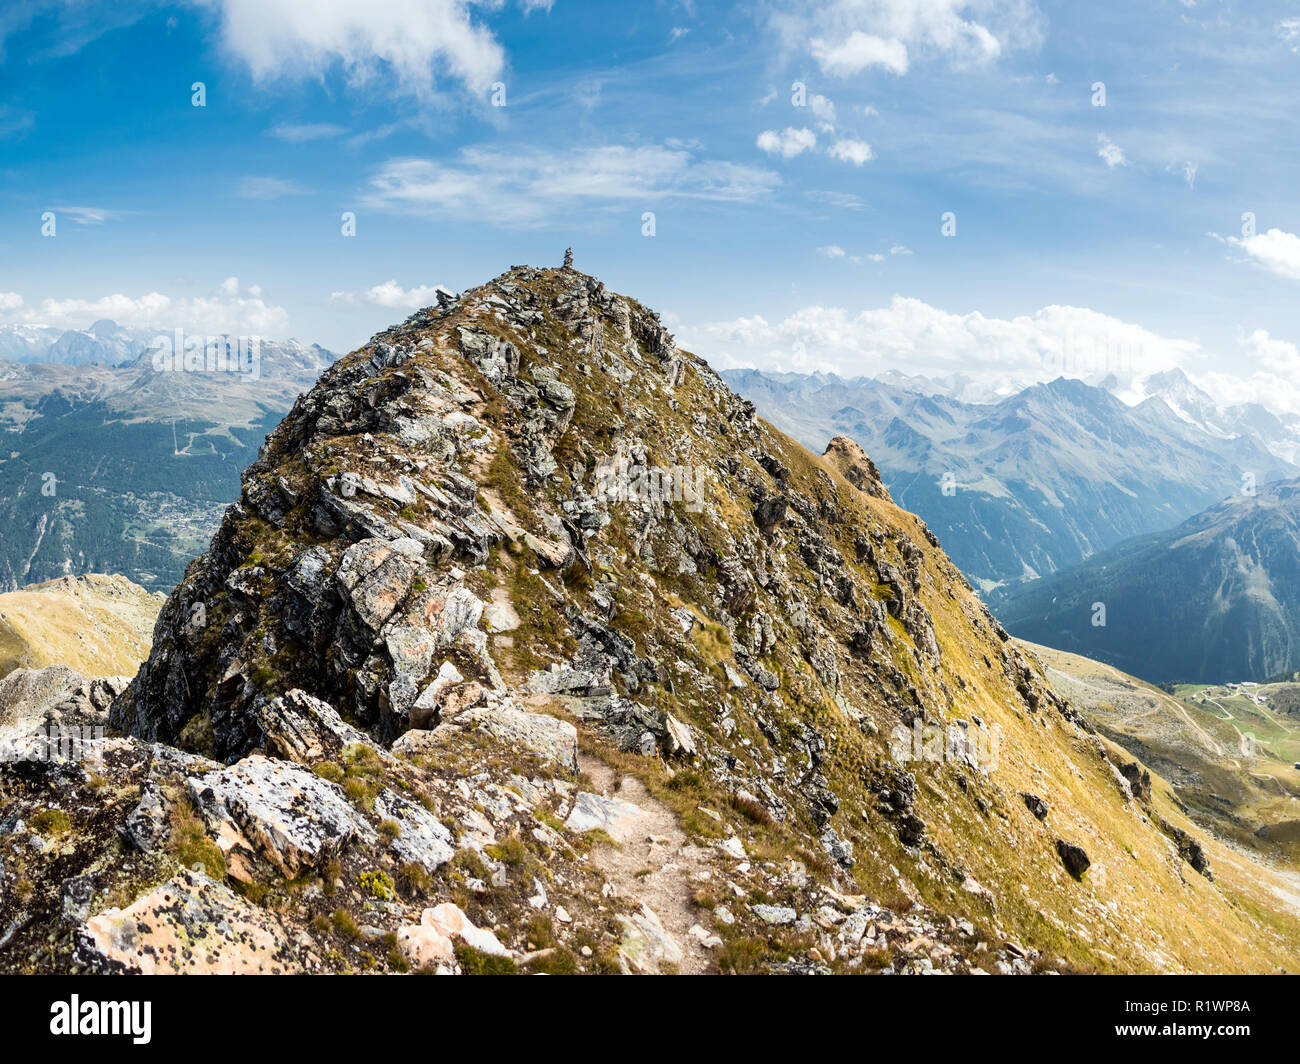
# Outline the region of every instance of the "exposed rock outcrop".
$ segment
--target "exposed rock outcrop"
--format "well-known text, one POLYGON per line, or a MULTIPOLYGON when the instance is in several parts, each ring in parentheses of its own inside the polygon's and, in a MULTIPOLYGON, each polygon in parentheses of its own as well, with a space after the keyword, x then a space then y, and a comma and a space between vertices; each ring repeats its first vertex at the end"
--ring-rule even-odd
POLYGON ((1094 865, 1118 867, 1125 845, 1093 825, 1126 816, 1128 846, 1167 847, 1170 841, 1125 802, 1083 719, 1045 684, 1041 665, 1012 645, 919 520, 892 505, 869 458, 845 439, 818 458, 768 426, 646 308, 571 268, 519 268, 420 312, 335 364, 268 438, 206 554, 193 563, 159 615, 149 659, 112 706, 102 766, 56 761, 0 767, 0 876, 31 885, 28 903, 0 893, 0 933, 20 915, 0 961, 15 970, 150 965, 157 953, 129 948, 128 922, 185 893, 198 915, 223 907, 260 947, 252 956, 198 953, 200 966, 272 964, 309 971, 690 971, 1029 970, 1036 948, 989 945, 1043 938, 1056 968, 1103 963, 1121 971, 1192 966, 1210 928, 1237 943, 1260 933, 1221 901, 1173 892, 1178 874, 1155 859, 1126 865, 1127 884, 1174 900, 1150 919, 1169 952, 1155 958, 1143 933, 1115 940, 1113 910, 1133 897, 1090 875, 1100 904, 1084 911, 1047 825, 1021 794, 1038 794, 1061 832, 1078 830, 1094 865), (614 839, 648 816, 673 831, 636 839, 637 865, 618 860, 614 839))

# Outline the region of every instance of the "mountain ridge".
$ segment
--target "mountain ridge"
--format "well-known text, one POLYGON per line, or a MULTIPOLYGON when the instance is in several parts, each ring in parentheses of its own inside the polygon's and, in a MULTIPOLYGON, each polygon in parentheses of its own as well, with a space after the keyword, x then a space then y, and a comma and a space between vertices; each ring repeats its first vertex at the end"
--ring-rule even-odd
POLYGON ((1300 667, 1300 651, 1292 635, 1300 621, 1300 485, 1299 479, 1264 485, 1252 494, 1235 494, 1176 527, 1121 543, 1078 567, 1063 570, 1031 585, 992 595, 989 602, 1010 630, 1030 640, 1099 659, 1152 681, 1195 682, 1262 681, 1300 667), (1094 623, 1095 603, 1105 604, 1105 625, 1094 623))
POLYGON ((872 378, 839 379, 740 370, 723 372, 723 377, 752 399, 775 425, 816 449, 837 433, 856 438, 874 457, 900 504, 921 514, 936 530, 962 571, 986 591, 1032 579, 1074 564, 1129 537, 1171 527, 1240 488, 1248 477, 1261 484, 1296 475, 1300 470, 1268 449, 1265 439, 1246 435, 1231 437, 1181 418, 1156 395, 1131 408, 1102 387, 1065 377, 1032 385, 992 403, 967 403, 943 394, 928 395, 872 378))
POLYGON ((165 595, 149 592, 120 576, 92 574, 43 582, 0 594, 0 679, 19 667, 40 669, 57 663, 92 676, 131 674, 147 654, 150 636, 165 595))
POLYGON ((218 914, 184 929, 187 942, 221 940, 217 962, 291 970, 443 970, 952 972, 1260 970, 1300 955, 1300 914, 1277 900, 1275 874, 1201 835, 1157 776, 1135 791, 1122 772, 1132 759, 1097 736, 979 602, 924 522, 894 504, 865 451, 843 438, 816 456, 763 421, 702 359, 680 349, 655 313, 568 266, 514 269, 385 331, 328 370, 270 435, 205 554, 194 561, 160 613, 149 658, 108 712, 114 730, 97 802, 76 767, 0 775, 1 823, 84 824, 92 809, 102 830, 75 834, 54 865, 33 845, 25 869, 35 899, 10 951, 37 969, 67 955, 90 970, 155 970, 169 961, 163 931, 131 938, 120 930, 175 911, 218 914), (122 817, 143 876, 127 884, 101 842, 122 817), (88 883, 84 917, 55 933, 69 877, 88 883), (246 928, 261 957, 222 940, 216 926, 246 928), (637 848, 623 861, 608 840, 637 848))

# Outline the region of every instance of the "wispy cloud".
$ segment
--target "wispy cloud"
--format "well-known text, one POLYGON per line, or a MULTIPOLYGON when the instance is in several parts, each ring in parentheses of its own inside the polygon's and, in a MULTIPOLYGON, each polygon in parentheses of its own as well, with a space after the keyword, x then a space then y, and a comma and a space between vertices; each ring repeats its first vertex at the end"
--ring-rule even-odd
POLYGON ((372 176, 362 202, 370 208, 435 217, 476 218, 499 225, 540 226, 559 216, 581 211, 630 203, 641 205, 672 198, 725 202, 751 202, 765 198, 782 183, 778 174, 760 168, 697 158, 686 150, 655 146, 608 146, 577 149, 519 148, 515 149, 471 148, 462 150, 453 163, 423 158, 398 158, 387 161, 372 176))
POLYGON ((300 143, 337 137, 349 132, 345 127, 331 123, 308 123, 304 124, 280 123, 269 130, 270 135, 280 140, 290 143, 300 143))
POLYGON ((1194 188, 1199 168, 1197 163, 1191 161, 1171 162, 1166 168, 1166 172, 1179 173, 1189 188, 1194 188))
POLYGON ((1120 147, 1103 134, 1098 134, 1097 140, 1098 146, 1097 155, 1106 163, 1107 167, 1113 169, 1120 166, 1126 166, 1128 161, 1124 152, 1120 147))
POLYGON ((236 189, 236 194, 244 198, 267 200, 271 200, 283 197, 308 194, 309 190, 293 180, 263 176, 248 176, 241 179, 236 189))
POLYGON ((102 225, 107 221, 114 220, 124 216, 127 212, 92 206, 77 206, 63 205, 52 208, 57 216, 68 216, 75 224, 86 226, 97 226, 102 225))
POLYGON ((1300 55, 1300 18, 1290 17, 1277 22, 1275 29, 1278 37, 1294 52, 1300 55))
POLYGON ((80 0, 74 3, 67 0, 17 0, 0 6, 0 63, 6 59, 6 39, 12 34, 34 25, 39 25, 47 29, 35 51, 23 56, 26 62, 39 62, 73 55, 100 37, 134 23, 151 13, 152 5, 147 3, 128 4, 115 0, 80 0))
MULTIPOLYGON (((29 130, 34 124, 35 119, 33 113, 5 104, 0 104, 0 139, 9 139, 18 137, 29 130)), ((0 50, 0 61, 4 53, 0 50)))
POLYGON ((837 209, 859 211, 863 209, 866 205, 864 200, 855 194, 832 190, 809 190, 806 194, 809 198, 815 201, 837 209))
POLYGON ((835 260, 839 260, 856 265, 862 265, 868 262, 880 263, 884 261, 886 256, 880 253, 867 253, 863 254, 851 253, 838 245, 828 245, 817 248, 817 252, 824 257, 835 260))

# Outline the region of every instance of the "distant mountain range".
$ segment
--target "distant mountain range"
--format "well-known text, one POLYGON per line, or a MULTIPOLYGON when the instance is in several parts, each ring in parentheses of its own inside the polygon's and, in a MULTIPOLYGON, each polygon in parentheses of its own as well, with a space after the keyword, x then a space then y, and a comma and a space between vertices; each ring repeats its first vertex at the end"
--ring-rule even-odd
MULTIPOLYGON (((150 590, 171 590, 191 557, 206 543, 225 508, 239 496, 239 471, 252 460, 266 433, 337 356, 321 347, 293 341, 259 343, 256 373, 157 370, 147 346, 122 365, 0 362, 0 592, 53 578, 90 572, 120 573, 150 590)), ((111 350, 116 335, 106 326, 98 331, 103 351, 111 350)), ((66 332, 58 342, 70 357, 80 349, 66 332)))
POLYGON ((105 318, 82 330, 67 330, 47 325, 0 325, 0 359, 22 363, 51 362, 72 365, 95 363, 112 366, 131 360, 143 353, 158 334, 158 330, 132 330, 105 318))
POLYGON ((1173 411, 1180 421, 1192 429, 1225 440, 1248 439, 1264 445, 1271 453, 1294 463, 1300 450, 1300 415, 1292 413, 1276 415, 1257 403, 1219 406, 1207 392, 1197 387, 1180 369, 1152 375, 1145 382, 1146 398, 1137 409, 1153 409, 1163 416, 1161 404, 1173 411))
POLYGON ((1227 679, 1264 681, 1300 666, 1300 479, 1261 487, 1255 496, 1237 494, 1173 529, 1131 540, 1099 555, 1087 563, 989 596, 989 605, 1012 634, 1063 650, 1089 656, 1152 681, 1219 682, 1227 679))
POLYGON ((777 427, 819 451, 835 434, 852 436, 873 457, 895 501, 924 518, 968 577, 985 590, 1032 579, 1078 563, 1128 538, 1169 528, 1253 482, 1260 485, 1300 474, 1293 460, 1300 445, 1300 419, 1281 419, 1256 405, 1221 407, 1177 370, 1152 376, 1145 381, 1146 399, 1129 407, 1102 385, 1060 378, 987 403, 953 397, 979 391, 958 378, 940 382, 894 374, 878 379, 731 370, 723 377, 777 427))

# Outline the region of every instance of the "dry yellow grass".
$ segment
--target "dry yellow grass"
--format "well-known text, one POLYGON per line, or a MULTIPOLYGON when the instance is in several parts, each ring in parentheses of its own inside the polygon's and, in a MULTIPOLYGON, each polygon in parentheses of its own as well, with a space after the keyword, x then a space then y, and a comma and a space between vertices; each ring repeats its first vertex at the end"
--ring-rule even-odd
POLYGON ((90 575, 81 577, 66 577, 0 594, 0 676, 20 667, 39 668, 60 663, 91 676, 133 674, 148 653, 154 621, 166 597, 159 593, 150 593, 121 576, 90 575))
MULTIPOLYGON (((1098 743, 1121 762, 1134 758, 1100 736, 1087 736, 1052 712, 1027 713, 1008 693, 1004 675, 983 663, 997 652, 997 643, 977 636, 969 621, 979 608, 974 595, 957 587, 960 579, 944 553, 926 540, 919 519, 884 500, 864 497, 847 484, 834 463, 789 443, 781 455, 792 465, 819 466, 887 526, 904 529, 924 555, 927 574, 919 595, 932 614, 943 653, 942 675, 954 697, 948 719, 978 717, 1000 731, 999 760, 985 785, 1000 798, 997 809, 982 813, 939 765, 917 766, 920 807, 939 850, 959 857, 967 872, 990 894, 985 905, 924 862, 903 875, 907 886, 941 911, 966 911, 999 934, 1017 937, 1083 971, 1190 973, 1300 971, 1300 878, 1287 868, 1220 841, 1187 818, 1168 781, 1152 772, 1152 806, 1157 815, 1202 843, 1215 878, 1212 882, 1193 871, 1137 802, 1126 799, 1098 743), (1084 846, 1093 863, 1081 882, 1069 878, 1051 844, 1057 837, 1084 846), (1046 823, 1039 823, 1016 796, 1022 791, 1044 796, 1052 805, 1046 823)), ((866 853, 855 870, 868 890, 881 891, 910 861, 894 846, 884 846, 874 859, 866 853)))

